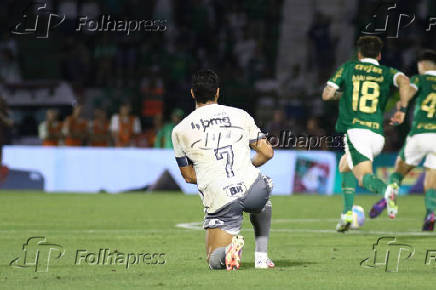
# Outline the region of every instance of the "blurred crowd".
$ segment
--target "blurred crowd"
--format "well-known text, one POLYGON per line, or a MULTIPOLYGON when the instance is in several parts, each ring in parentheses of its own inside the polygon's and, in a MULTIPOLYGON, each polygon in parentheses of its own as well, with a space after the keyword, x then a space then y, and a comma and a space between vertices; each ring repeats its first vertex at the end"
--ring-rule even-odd
POLYGON ((153 121, 153 127, 147 129, 142 131, 139 118, 131 114, 131 105, 126 103, 120 106, 119 112, 113 115, 110 119, 106 116, 106 112, 99 107, 94 110, 93 118, 90 120, 85 119, 82 114, 82 105, 75 105, 71 114, 62 121, 59 120, 58 113, 55 109, 50 109, 46 111, 46 119, 38 125, 38 134, 43 146, 58 146, 63 145, 67 146, 118 147, 143 147, 166 148, 172 148, 171 132, 175 125, 180 122, 184 114, 182 110, 176 109, 172 112, 170 121, 163 123, 160 115, 156 116, 153 121))
MULTIPOLYGON (((322 86, 337 66, 336 55, 338 39, 346 36, 334 34, 332 19, 327 13, 315 9, 306 17, 312 20, 301 43, 296 43, 294 47, 308 47, 310 59, 289 67, 290 77, 286 92, 281 91, 276 77, 276 65, 283 11, 284 0, 233 1, 229 0, 154 0, 150 1, 130 0, 123 1, 105 0, 47 0, 48 8, 55 13, 66 16, 65 22, 51 33, 48 39, 11 37, 9 30, 0 33, 0 81, 11 83, 37 79, 56 79, 68 82, 73 88, 78 105, 70 116, 62 109, 49 109, 43 122, 41 116, 26 111, 20 120, 15 120, 15 136, 37 135, 48 145, 132 146, 149 147, 171 147, 168 133, 183 115, 193 110, 193 103, 189 91, 192 72, 205 67, 213 68, 221 78, 221 103, 245 109, 255 117, 258 125, 265 131, 278 136, 282 130, 289 130, 296 136, 335 136, 334 125, 337 114, 337 104, 321 103, 320 96, 322 86), (75 31, 78 16, 83 15, 96 19, 104 13, 119 19, 164 19, 167 26, 165 32, 143 32, 139 33, 75 31)), ((399 39, 390 39, 386 42, 382 63, 397 67, 409 75, 415 73, 414 56, 419 48, 434 46, 435 39, 425 38, 425 18, 436 6, 427 0, 411 1, 399 0, 400 4, 417 17, 414 27, 404 32, 399 39)), ((349 36, 350 44, 368 20, 377 1, 358 0, 354 12, 347 16, 348 25, 356 27, 354 35, 349 36)), ((0 27, 12 27, 24 8, 17 4, 22 1, 5 0, 0 19, 0 27)), ((397 150, 402 139, 394 131, 387 127, 387 150, 397 150)), ((304 144, 294 149, 305 149, 304 144)), ((314 149, 335 149, 322 147, 314 149)))
MULTIPOLYGON (((282 0, 265 1, 191 0, 184 1, 164 0, 145 1, 131 0, 122 1, 102 0, 73 1, 69 0, 47 0, 48 8, 54 13, 67 16, 65 22, 58 28, 51 31, 49 39, 43 39, 11 37, 9 31, 2 34, 0 41, 0 79, 4 82, 16 82, 37 79, 61 79, 72 85, 78 103, 84 106, 84 113, 90 120, 100 108, 108 115, 116 114, 121 104, 127 102, 131 104, 131 114, 138 117, 141 128, 139 135, 160 126, 158 124, 172 121, 172 112, 179 108, 185 112, 193 111, 193 102, 189 92, 192 72, 205 67, 211 67, 221 76, 221 102, 253 112, 256 104, 255 83, 262 78, 273 76, 275 63, 282 0), (163 19, 167 25, 165 32, 146 32, 126 34, 122 32, 75 32, 77 17, 81 15, 96 19, 104 13, 118 19, 163 19), (89 96, 89 91, 96 92, 89 96)), ((14 135, 37 134, 41 116, 36 116, 26 112, 25 132, 19 131, 14 135)), ((9 9, 19 15, 24 8, 8 0, 3 13, 9 9)), ((63 123, 62 138, 56 138, 66 143, 68 117, 63 123)), ((80 143, 92 144, 89 132, 80 143)), ((25 126, 19 119, 16 123, 17 129, 25 126)), ((15 17, 4 17, 0 23, 15 17)), ((3 27, 12 27, 13 23, 7 23, 3 27)), ((59 116, 65 116, 65 112, 60 112, 59 116)))

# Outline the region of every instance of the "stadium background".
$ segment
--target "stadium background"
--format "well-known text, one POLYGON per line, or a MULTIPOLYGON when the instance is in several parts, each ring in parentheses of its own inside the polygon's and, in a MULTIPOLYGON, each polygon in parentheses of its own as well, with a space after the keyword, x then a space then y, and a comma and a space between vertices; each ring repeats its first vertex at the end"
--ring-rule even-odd
MULTIPOLYGON (((322 103, 320 96, 323 85, 336 66, 354 56, 353 43, 371 20, 378 26, 387 17, 386 10, 392 1, 368 1, 348 0, 312 1, 285 0, 227 1, 200 0, 184 1, 111 1, 41 1, 48 6, 38 12, 31 1, 2 1, 1 17, 0 64, 1 94, 6 101, 1 107, 13 121, 13 126, 2 125, 2 142, 5 146, 1 173, 3 188, 27 189, 31 188, 52 191, 117 191, 155 189, 181 189, 194 194, 195 188, 185 185, 177 173, 168 136, 176 121, 193 110, 193 102, 189 95, 190 77, 193 72, 204 67, 214 68, 221 78, 221 103, 242 108, 254 116, 258 125, 271 135, 279 136, 282 129, 302 138, 329 136, 335 137, 334 124, 337 113, 336 103, 322 103), (73 105, 82 104, 81 118, 87 122, 106 114, 106 122, 111 123, 111 119, 125 102, 131 105, 131 114, 140 122, 140 129, 130 134, 123 150, 109 132, 107 148, 91 146, 94 132, 85 127, 76 147, 66 146, 68 136, 60 136, 56 147, 38 147, 43 143, 39 126, 45 120, 47 110, 56 110, 61 123, 72 113, 73 105), (102 14, 121 20, 158 20, 165 24, 162 31, 137 31, 127 35, 125 31, 76 31, 79 16, 97 20, 102 14), (40 13, 40 27, 32 34, 18 35, 13 32, 19 22, 27 26, 40 13), (41 38, 49 13, 66 18, 60 25, 50 30, 46 38, 41 38)), ((337 192, 340 181, 336 176, 336 160, 341 150, 340 146, 321 145, 309 148, 305 142, 281 150, 275 162, 264 170, 275 179, 277 195, 304 192, 327 194, 337 192)), ((415 74, 415 55, 421 47, 436 47, 434 31, 426 32, 429 17, 436 16, 435 1, 395 1, 397 7, 390 12, 391 20, 403 13, 417 16, 412 24, 401 29, 399 37, 386 38, 382 64, 395 66, 409 75, 415 74)), ((393 163, 394 154, 401 146, 408 129, 407 123, 397 128, 386 126, 385 152, 376 163, 378 174, 386 177, 393 163)), ((403 191, 421 192, 420 184, 411 179, 403 191)), ((393 26, 383 36, 392 36, 393 26)), ((418 168, 414 176, 422 175, 418 168)))

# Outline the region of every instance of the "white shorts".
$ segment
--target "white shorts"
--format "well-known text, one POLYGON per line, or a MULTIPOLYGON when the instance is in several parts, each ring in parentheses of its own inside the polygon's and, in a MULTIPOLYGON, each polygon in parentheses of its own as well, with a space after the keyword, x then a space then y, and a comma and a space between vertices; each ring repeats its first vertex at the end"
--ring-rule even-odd
POLYGON ((400 157, 406 164, 414 166, 418 166, 425 156, 424 168, 436 169, 436 133, 422 133, 408 136, 404 145, 400 152, 400 157))
POLYGON ((376 156, 381 152, 384 146, 385 140, 384 136, 367 129, 353 128, 354 129, 349 129, 345 135, 344 140, 347 163, 350 169, 361 162, 366 161, 373 161, 376 156))

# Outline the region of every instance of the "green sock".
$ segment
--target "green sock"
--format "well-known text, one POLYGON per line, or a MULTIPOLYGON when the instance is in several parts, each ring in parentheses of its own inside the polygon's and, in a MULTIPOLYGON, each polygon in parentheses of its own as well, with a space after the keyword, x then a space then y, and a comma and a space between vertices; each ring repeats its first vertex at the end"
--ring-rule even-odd
POLYGON ((341 213, 345 213, 352 210, 354 199, 355 189, 357 185, 357 180, 354 176, 352 172, 343 172, 345 173, 341 173, 342 181, 342 190, 344 205, 343 212, 341 213))
POLYGON ((401 183, 404 177, 401 173, 395 172, 391 174, 389 178, 389 184, 397 183, 395 184, 400 185, 401 185, 401 183))
POLYGON ((436 207, 436 189, 430 189, 426 191, 425 196, 425 204, 427 211, 427 215, 433 212, 436 207))
POLYGON ((365 174, 363 178, 363 187, 374 193, 380 194, 384 194, 386 190, 387 186, 382 180, 378 178, 373 174, 365 174))

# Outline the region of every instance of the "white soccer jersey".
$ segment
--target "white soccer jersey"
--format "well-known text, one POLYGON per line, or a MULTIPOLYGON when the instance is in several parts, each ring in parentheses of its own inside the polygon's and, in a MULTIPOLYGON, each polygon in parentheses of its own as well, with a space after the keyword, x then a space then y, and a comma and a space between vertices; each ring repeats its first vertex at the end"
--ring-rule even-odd
POLYGON ((183 120, 173 129, 172 138, 176 159, 180 167, 186 166, 191 161, 196 173, 198 189, 202 198, 205 209, 208 213, 213 213, 225 205, 237 198, 244 195, 259 175, 260 171, 252 165, 249 144, 263 137, 263 135, 251 116, 243 110, 223 105, 213 104, 199 107, 183 120))

